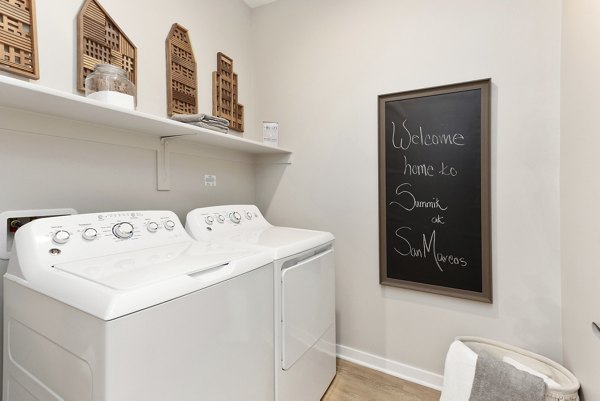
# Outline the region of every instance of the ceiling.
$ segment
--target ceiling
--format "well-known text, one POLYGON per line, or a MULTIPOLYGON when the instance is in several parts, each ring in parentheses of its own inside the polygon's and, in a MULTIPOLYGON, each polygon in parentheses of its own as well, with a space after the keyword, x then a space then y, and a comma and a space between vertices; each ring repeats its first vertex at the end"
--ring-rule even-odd
POLYGON ((243 0, 249 7, 254 8, 271 3, 278 0, 243 0))

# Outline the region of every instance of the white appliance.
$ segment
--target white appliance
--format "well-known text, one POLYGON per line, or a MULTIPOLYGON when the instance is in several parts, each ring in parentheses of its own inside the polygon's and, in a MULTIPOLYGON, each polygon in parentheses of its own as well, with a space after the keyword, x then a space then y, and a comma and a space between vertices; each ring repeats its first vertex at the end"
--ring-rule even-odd
POLYGON ((186 229, 197 240, 225 244, 249 244, 270 251, 275 264, 274 278, 275 300, 275 400, 280 401, 318 401, 327 389, 336 372, 335 325, 335 275, 333 235, 326 232, 272 226, 262 215, 256 206, 249 205, 211 207, 196 209, 187 214, 186 229))
POLYGON ((274 399, 273 357, 273 263, 268 253, 220 244, 195 242, 186 232, 175 214, 168 211, 135 211, 67 216, 35 220, 19 229, 15 238, 16 249, 4 279, 5 299, 3 401, 59 400, 70 401, 266 401, 274 399))

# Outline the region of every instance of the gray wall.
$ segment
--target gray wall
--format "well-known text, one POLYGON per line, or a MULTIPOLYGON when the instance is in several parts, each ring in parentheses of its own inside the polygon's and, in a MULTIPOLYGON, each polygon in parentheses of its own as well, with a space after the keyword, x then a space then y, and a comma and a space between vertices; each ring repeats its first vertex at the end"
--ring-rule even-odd
POLYGON ((294 164, 286 169, 257 170, 257 200, 273 222, 329 230, 336 236, 338 344, 341 354, 385 367, 395 366, 399 372, 421 378, 422 369, 435 375, 423 375, 422 380, 441 384, 444 356, 451 341, 458 335, 478 335, 498 339, 537 351, 555 359, 562 360, 559 229, 559 125, 561 5, 560 0, 459 1, 358 0, 281 0, 253 11, 256 83, 259 115, 280 121, 280 144, 294 150, 294 164), (490 305, 378 285, 377 95, 492 77, 492 164, 494 305, 490 305))
POLYGON ((595 321, 600 325, 600 270, 598 266, 598 245, 600 241, 600 218, 597 213, 600 185, 597 175, 598 154, 600 147, 598 112, 598 94, 600 90, 600 57, 597 47, 597 40, 600 35, 600 3, 594 0, 563 1, 561 121, 561 238, 562 264, 564 357, 566 364, 580 379, 585 400, 590 401, 600 400, 600 334, 594 332, 590 322, 595 321))

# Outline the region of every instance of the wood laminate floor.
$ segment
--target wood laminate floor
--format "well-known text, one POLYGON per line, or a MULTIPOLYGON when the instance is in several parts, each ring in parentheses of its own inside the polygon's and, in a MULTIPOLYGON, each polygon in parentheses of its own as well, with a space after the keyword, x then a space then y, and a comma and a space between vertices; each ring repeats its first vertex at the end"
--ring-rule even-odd
POLYGON ((419 385, 367 368, 343 360, 337 359, 337 374, 321 401, 439 401, 440 395, 438 391, 419 385))

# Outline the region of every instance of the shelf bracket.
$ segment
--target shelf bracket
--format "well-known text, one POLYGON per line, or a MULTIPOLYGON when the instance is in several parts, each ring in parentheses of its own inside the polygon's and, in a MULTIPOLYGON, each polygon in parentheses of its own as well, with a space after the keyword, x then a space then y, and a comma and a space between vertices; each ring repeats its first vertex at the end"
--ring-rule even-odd
POLYGON ((175 136, 165 136, 160 138, 160 143, 158 147, 157 154, 157 191, 170 191, 170 161, 169 142, 173 140, 186 135, 177 135, 175 136))

